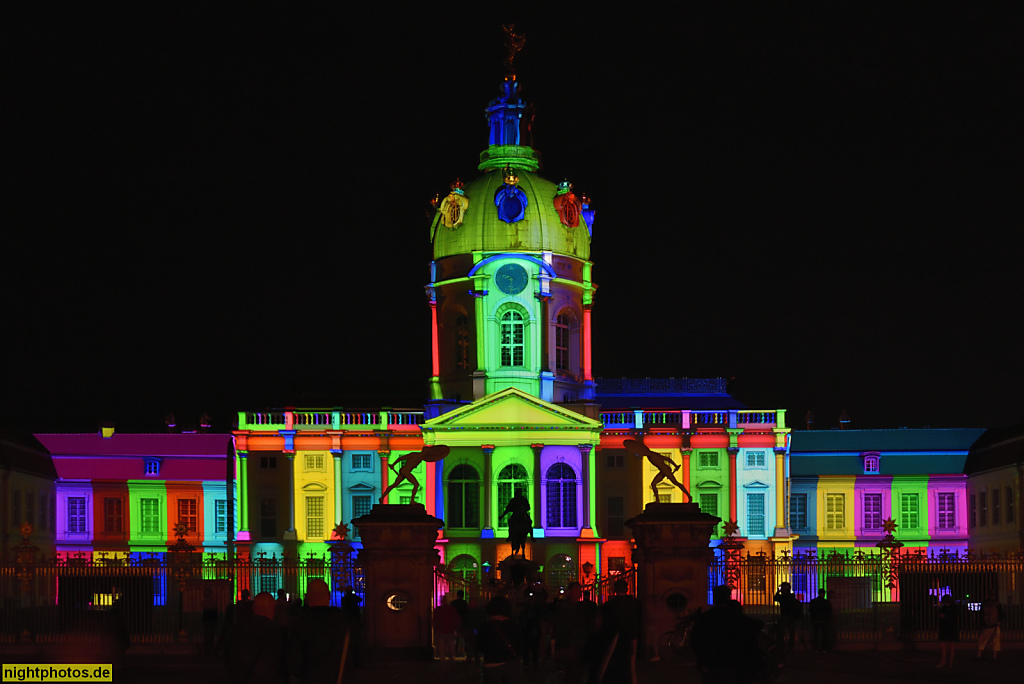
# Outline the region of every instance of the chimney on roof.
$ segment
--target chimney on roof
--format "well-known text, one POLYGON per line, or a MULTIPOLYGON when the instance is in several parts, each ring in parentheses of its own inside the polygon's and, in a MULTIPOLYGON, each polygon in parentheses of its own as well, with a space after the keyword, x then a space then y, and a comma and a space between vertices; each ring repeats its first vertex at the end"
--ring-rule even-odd
POLYGON ((207 412, 203 412, 199 420, 200 428, 199 433, 205 433, 211 426, 211 420, 207 412))
POLYGON ((851 420, 846 410, 844 409, 841 414, 839 418, 840 428, 842 430, 848 429, 851 420))
POLYGON ((99 433, 102 438, 107 439, 111 438, 115 432, 115 426, 114 422, 110 421, 104 421, 100 423, 100 428, 99 433))
POLYGON ((814 420, 814 415, 812 411, 808 410, 805 417, 806 423, 806 430, 813 430, 814 420))
POLYGON ((175 417, 173 413, 169 413, 165 416, 164 421, 168 432, 172 433, 175 432, 176 426, 176 421, 175 417))

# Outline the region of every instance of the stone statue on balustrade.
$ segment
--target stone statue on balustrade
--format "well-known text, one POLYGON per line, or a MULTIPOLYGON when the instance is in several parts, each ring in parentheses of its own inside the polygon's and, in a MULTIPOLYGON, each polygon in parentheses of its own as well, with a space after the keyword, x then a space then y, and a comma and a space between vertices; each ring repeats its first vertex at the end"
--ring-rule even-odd
POLYGON ((396 459, 389 466, 397 475, 396 479, 386 488, 380 498, 379 503, 383 504, 388 494, 394 489, 405 481, 411 482, 413 486, 410 501, 415 502, 415 496, 421 485, 413 474, 413 470, 422 463, 440 461, 449 454, 450 448, 445 445, 430 445, 424 447, 421 451, 408 453, 396 459), (402 464, 400 469, 396 469, 396 465, 402 464))
POLYGON ((658 502, 658 484, 666 479, 680 489, 686 497, 685 503, 692 502, 692 497, 684 485, 677 480, 674 474, 680 466, 664 455, 648 448, 643 442, 642 436, 638 439, 627 439, 623 441, 623 446, 627 452, 639 457, 644 457, 659 471, 652 480, 650 486, 654 494, 654 500, 658 502))

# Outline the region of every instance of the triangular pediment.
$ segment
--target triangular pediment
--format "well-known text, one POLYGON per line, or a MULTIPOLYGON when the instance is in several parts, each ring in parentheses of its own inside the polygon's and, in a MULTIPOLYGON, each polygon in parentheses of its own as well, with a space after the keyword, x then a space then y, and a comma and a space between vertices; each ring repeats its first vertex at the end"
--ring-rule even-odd
POLYGON ((468 405, 425 422, 422 426, 423 431, 438 431, 473 429, 477 430, 502 429, 547 430, 579 430, 586 431, 599 430, 603 427, 600 422, 539 399, 516 388, 509 388, 482 398, 468 405))
POLYGON ((351 491, 364 491, 371 492, 375 490, 373 486, 363 482, 358 482, 347 488, 351 491))
POLYGON ((752 481, 743 485, 747 489, 765 489, 769 488, 769 485, 763 482, 759 481, 752 481))

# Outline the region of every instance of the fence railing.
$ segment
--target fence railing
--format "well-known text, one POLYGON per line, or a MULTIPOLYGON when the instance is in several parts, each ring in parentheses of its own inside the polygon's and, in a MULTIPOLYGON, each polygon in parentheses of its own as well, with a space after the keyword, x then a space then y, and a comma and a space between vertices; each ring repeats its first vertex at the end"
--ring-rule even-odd
POLYGON ((742 603, 746 614, 771 622, 777 619, 779 606, 774 595, 783 582, 790 582, 793 591, 805 607, 803 620, 808 630, 811 624, 806 604, 824 589, 833 609, 832 630, 837 641, 927 641, 937 639, 938 602, 949 593, 960 608, 961 639, 976 639, 980 627, 981 603, 987 595, 995 596, 1003 607, 1005 616, 1001 629, 1003 639, 1024 639, 1024 554, 982 555, 973 553, 941 552, 925 553, 923 549, 901 550, 890 555, 851 548, 848 552, 833 551, 826 554, 800 553, 775 557, 759 554, 717 558, 709 567, 709 604, 713 587, 726 584, 734 587, 734 597, 742 603))
POLYGON ((0 565, 0 643, 30 640, 39 643, 100 639, 117 631, 128 634, 132 643, 163 643, 180 640, 182 631, 187 640, 198 641, 208 625, 201 623, 204 610, 216 608, 219 630, 244 589, 254 596, 262 591, 276 595, 282 588, 290 601, 305 595, 308 581, 323 578, 331 589, 331 604, 339 607, 343 590, 350 585, 359 596, 365 595, 365 579, 361 567, 348 552, 291 558, 260 554, 254 557, 242 556, 229 561, 213 553, 178 564, 164 554, 135 554, 123 559, 74 557, 49 560, 30 566, 0 565))

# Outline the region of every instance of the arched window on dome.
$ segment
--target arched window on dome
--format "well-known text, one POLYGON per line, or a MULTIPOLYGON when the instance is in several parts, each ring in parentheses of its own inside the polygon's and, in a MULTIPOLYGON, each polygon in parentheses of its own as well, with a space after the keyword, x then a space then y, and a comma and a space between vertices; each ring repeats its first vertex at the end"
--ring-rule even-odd
POLYGON ((577 483, 575 471, 568 465, 564 463, 556 463, 549 468, 546 475, 546 519, 548 528, 577 528, 577 483))
MULTIPOLYGON (((498 498, 498 515, 504 512, 510 499, 516 494, 521 494, 529 498, 529 486, 527 470, 521 465, 517 464, 511 464, 506 466, 499 472, 497 484, 498 498)), ((499 526, 503 528, 507 526, 507 518, 499 521, 499 526)))
POLYGON ((501 357, 501 366, 514 367, 521 367, 525 365, 525 326, 522 314, 514 310, 510 310, 503 314, 500 321, 501 347, 500 351, 501 357))
POLYGON ((561 375, 567 375, 577 378, 580 374, 579 328, 578 319, 572 309, 562 309, 557 315, 555 322, 555 369, 561 375))
POLYGON ((450 473, 448 479, 446 509, 446 528, 478 528, 480 524, 480 476, 476 469, 466 464, 461 464, 454 467, 450 473))

